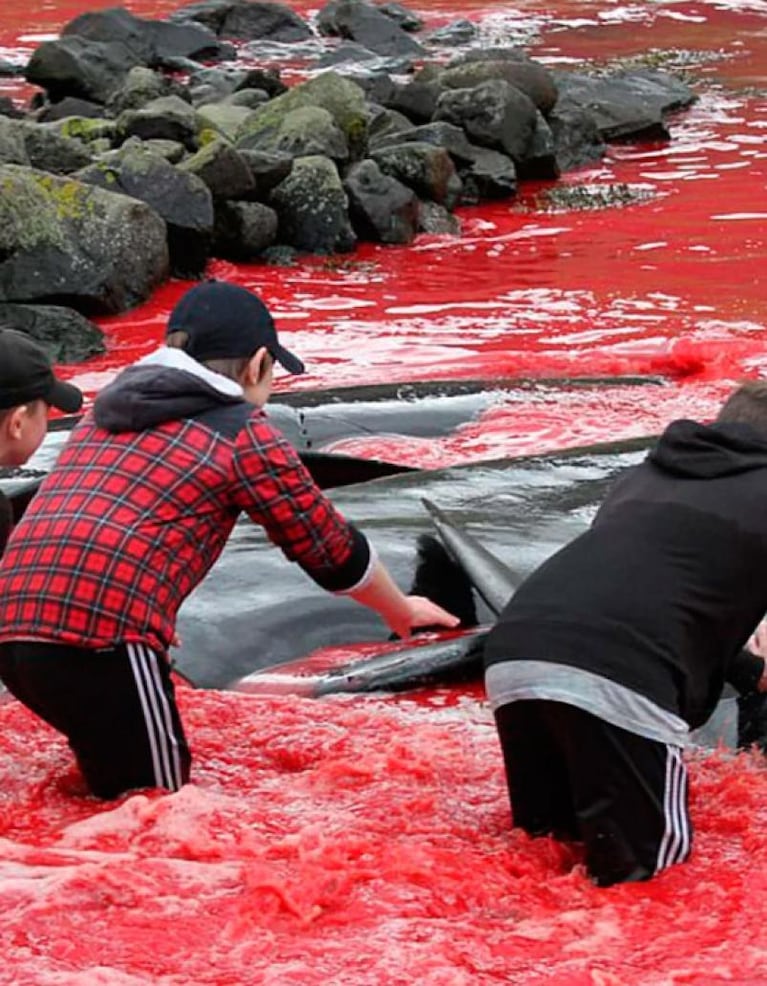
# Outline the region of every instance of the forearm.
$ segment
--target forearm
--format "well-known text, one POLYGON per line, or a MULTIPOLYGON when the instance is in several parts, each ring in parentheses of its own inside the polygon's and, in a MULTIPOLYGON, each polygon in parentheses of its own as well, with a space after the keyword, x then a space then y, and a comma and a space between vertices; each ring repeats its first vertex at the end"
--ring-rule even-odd
POLYGON ((347 594, 359 603, 376 611, 387 625, 399 635, 404 637, 410 626, 411 612, 407 596, 400 590, 383 564, 379 560, 375 560, 370 575, 360 587, 350 590, 347 594))

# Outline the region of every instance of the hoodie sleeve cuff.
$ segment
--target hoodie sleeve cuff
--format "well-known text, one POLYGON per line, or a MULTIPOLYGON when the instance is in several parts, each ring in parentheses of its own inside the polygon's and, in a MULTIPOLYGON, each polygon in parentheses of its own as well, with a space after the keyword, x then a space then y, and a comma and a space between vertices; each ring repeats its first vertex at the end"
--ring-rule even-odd
POLYGON ((352 539, 351 551, 346 561, 331 571, 315 572, 308 572, 311 578, 322 588, 335 594, 342 595, 350 594, 364 587, 371 578, 377 557, 375 551, 364 534, 352 524, 348 524, 352 539))

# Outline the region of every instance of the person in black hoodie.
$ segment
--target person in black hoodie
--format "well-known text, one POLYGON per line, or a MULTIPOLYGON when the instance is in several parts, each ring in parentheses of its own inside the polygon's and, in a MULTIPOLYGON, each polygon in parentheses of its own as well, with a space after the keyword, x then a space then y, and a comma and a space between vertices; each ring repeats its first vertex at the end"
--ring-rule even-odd
POLYGON ((727 680, 742 692, 767 690, 765 659, 743 648, 767 610, 767 382, 750 382, 733 391, 711 426, 680 419, 670 424, 643 462, 620 477, 601 505, 590 528, 543 563, 518 589, 490 632, 485 648, 485 680, 502 747, 514 823, 533 835, 548 834, 584 842, 587 871, 599 886, 644 879, 688 857, 692 843, 687 772, 682 753, 689 731, 708 720, 727 680))
POLYGON ((348 595, 376 611, 401 638, 419 625, 455 626, 459 620, 423 596, 402 594, 362 533, 346 520, 316 486, 297 454, 261 410, 271 393, 274 362, 293 374, 303 372, 303 363, 280 344, 271 315, 259 297, 241 287, 214 281, 195 286, 181 298, 169 317, 167 345, 122 372, 99 396, 73 433, 13 533, 0 567, 0 676, 10 692, 67 738, 92 794, 109 799, 136 788, 153 787, 176 790, 189 779, 191 757, 176 703, 166 655, 174 641, 177 610, 219 557, 240 512, 262 526, 271 540, 325 590, 348 595))

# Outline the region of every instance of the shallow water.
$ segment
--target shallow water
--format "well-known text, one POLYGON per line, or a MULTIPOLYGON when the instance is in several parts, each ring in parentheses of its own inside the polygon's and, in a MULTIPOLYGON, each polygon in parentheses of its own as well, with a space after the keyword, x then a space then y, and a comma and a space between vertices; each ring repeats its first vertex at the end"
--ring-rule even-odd
MULTIPOLYGON (((680 52, 704 51, 711 60, 691 67, 700 102, 674 120, 669 144, 614 145, 599 166, 568 175, 561 181, 595 190, 622 185, 642 196, 636 204, 583 210, 541 209, 548 187, 526 184, 517 200, 461 211, 462 237, 421 237, 413 247, 364 246, 348 257, 310 260, 293 269, 212 263, 211 272, 257 289, 274 309, 288 344, 300 352, 310 369, 304 378, 279 385, 300 388, 428 379, 507 376, 662 375, 673 393, 659 405, 635 406, 617 387, 611 396, 540 408, 499 407, 483 420, 481 432, 491 434, 492 454, 553 448, 594 439, 600 419, 609 438, 655 431, 670 414, 711 414, 733 380, 766 372, 765 217, 767 99, 764 92, 767 40, 764 11, 759 3, 569 4, 544 12, 528 2, 511 9, 473 3, 459 12, 480 19, 485 40, 528 40, 532 53, 554 67, 571 65, 579 58, 629 57, 654 51, 661 62, 686 63, 680 52)), ((101 321, 108 334, 109 354, 67 373, 92 395, 120 366, 153 348, 161 338, 167 311, 187 285, 172 282, 136 311, 101 321)), ((482 439, 470 430, 423 450, 423 465, 445 464, 485 454, 482 439)), ((23 6, 28 36, 40 37, 76 11, 72 6, 23 6)), ((19 32, 13 23, 14 0, 0 17, 0 36, 12 49, 19 32)), ((430 25, 457 17, 449 5, 425 6, 430 25)), ((164 13, 172 3, 128 3, 137 14, 164 13)), ((408 449, 408 460, 419 465, 418 447, 408 449)))

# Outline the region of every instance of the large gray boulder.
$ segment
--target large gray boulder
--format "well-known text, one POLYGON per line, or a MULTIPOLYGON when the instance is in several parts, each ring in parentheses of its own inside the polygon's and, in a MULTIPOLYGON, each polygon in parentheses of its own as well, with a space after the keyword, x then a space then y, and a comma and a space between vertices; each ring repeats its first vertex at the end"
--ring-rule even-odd
POLYGON ((278 133, 286 116, 295 110, 308 106, 320 107, 329 113, 347 141, 350 157, 353 161, 363 156, 367 147, 368 129, 368 116, 364 93, 356 84, 332 71, 328 71, 295 86, 252 112, 242 125, 237 135, 237 146, 245 148, 263 147, 262 141, 268 136, 278 133))
POLYGON ((318 19, 318 28, 321 33, 347 38, 380 55, 410 55, 417 57, 424 54, 422 46, 414 39, 394 20, 376 6, 361 0, 333 0, 321 11, 318 19))
POLYGON ((557 101, 558 93, 555 81, 550 71, 539 62, 528 59, 516 61, 509 59, 480 59, 445 69, 438 78, 444 89, 470 89, 491 79, 502 79, 526 94, 541 112, 545 115, 551 111, 557 101))
POLYGON ((318 156, 310 156, 295 160, 290 174, 271 193, 270 202, 279 216, 279 240, 303 251, 322 254, 351 251, 356 245, 356 238, 348 216, 348 201, 335 165, 329 159, 318 156))
POLYGON ((372 151, 371 156, 383 173, 387 174, 415 191, 419 197, 431 200, 452 209, 460 198, 462 187, 461 182, 449 153, 442 147, 423 142, 414 141, 397 144, 372 151))
POLYGON ((362 239, 395 244, 405 244, 413 241, 418 229, 420 206, 418 198, 412 190, 394 178, 384 174, 373 160, 365 160, 351 166, 343 184, 349 199, 349 211, 355 230, 362 239))
POLYGON ((117 119, 117 133, 124 139, 135 136, 143 140, 156 139, 172 140, 181 143, 190 150, 196 150, 198 143, 198 133, 202 125, 194 108, 187 102, 175 94, 157 98, 138 108, 124 110, 117 119))
POLYGON ((180 170, 158 155, 137 148, 114 160, 90 166, 78 174, 81 180, 139 200, 150 206, 166 222, 171 273, 178 277, 193 278, 201 276, 209 256, 214 220, 213 200, 207 185, 193 173, 180 170))
POLYGON ((688 86, 666 73, 647 69, 630 72, 622 71, 606 76, 593 76, 580 73, 559 73, 556 78, 560 94, 557 109, 585 107, 594 118, 601 138, 606 141, 633 139, 668 139, 669 135, 665 120, 668 114, 692 104, 698 98, 688 86))
POLYGON ((110 98, 121 86, 131 68, 140 63, 137 54, 121 41, 91 42, 74 34, 42 43, 36 48, 25 69, 26 80, 46 90, 51 101, 55 103, 69 96, 76 97, 101 104, 107 103, 110 98))
POLYGON ((230 260, 243 262, 254 259, 275 242, 278 230, 278 218, 275 211, 262 203, 243 201, 225 201, 217 204, 213 243, 213 252, 215 256, 230 260))
POLYGON ((282 117, 276 127, 250 133, 238 141, 238 148, 285 154, 293 158, 317 155, 328 157, 341 166, 349 160, 349 147, 344 133, 337 125, 331 113, 319 106, 302 106, 292 110, 282 117))
POLYGON ((182 7, 173 14, 173 20, 193 21, 204 25, 221 37, 243 40, 257 40, 261 39, 285 43, 298 42, 310 38, 312 32, 308 26, 287 4, 257 0, 204 0, 182 7))
POLYGON ((183 24, 139 18, 123 8, 115 7, 104 10, 87 12, 68 22, 62 30, 62 36, 77 36, 92 42, 121 42, 135 54, 138 63, 150 66, 162 65, 178 58, 186 58, 201 61, 212 61, 230 57, 235 53, 230 46, 221 44, 213 32, 199 24, 183 24))
POLYGON ((143 202, 97 188, 67 177, 59 177, 20 165, 0 164, 0 279, 0 301, 59 303, 63 301, 87 313, 114 313, 124 311, 145 300, 154 288, 168 277, 169 267, 165 224, 156 212, 143 202))
POLYGON ((469 89, 456 89, 443 92, 439 99, 434 119, 443 120, 463 128, 472 142, 504 152, 516 161, 525 158, 536 128, 538 111, 533 102, 520 90, 503 80, 493 79, 469 89))
POLYGON ((210 191, 214 199, 236 199, 245 198, 255 191, 256 183, 254 176, 246 159, 223 139, 215 139, 179 164, 179 170, 193 174, 202 180, 210 191))

